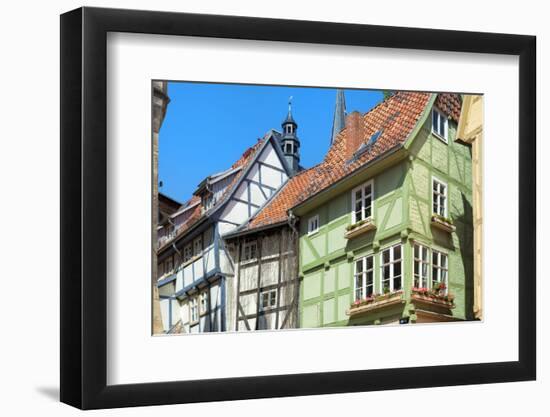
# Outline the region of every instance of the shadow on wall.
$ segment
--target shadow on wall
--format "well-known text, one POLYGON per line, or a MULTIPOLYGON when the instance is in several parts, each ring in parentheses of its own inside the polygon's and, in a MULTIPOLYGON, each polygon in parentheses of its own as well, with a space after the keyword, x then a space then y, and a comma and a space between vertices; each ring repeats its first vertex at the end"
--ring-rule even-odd
POLYGON ((456 219, 457 223, 461 225, 461 228, 457 227, 456 233, 459 241, 459 246, 461 251, 461 255, 465 276, 465 315, 467 320, 473 320, 474 318, 473 310, 474 302, 474 273, 473 258, 474 254, 473 241, 473 235, 474 231, 473 224, 473 210, 472 206, 463 193, 461 193, 464 214, 456 219))

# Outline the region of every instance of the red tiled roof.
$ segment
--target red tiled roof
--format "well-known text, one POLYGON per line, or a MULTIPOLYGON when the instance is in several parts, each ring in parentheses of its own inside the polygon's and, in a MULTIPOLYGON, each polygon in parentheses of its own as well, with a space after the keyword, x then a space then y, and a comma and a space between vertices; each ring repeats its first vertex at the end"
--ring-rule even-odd
POLYGON ((458 94, 446 93, 442 93, 437 96, 435 103, 435 106, 449 116, 454 122, 458 123, 460 117, 461 109, 461 100, 458 94))
MULTIPOLYGON (((247 226, 248 230, 268 225, 280 223, 286 219, 288 210, 328 187, 391 149, 403 144, 418 122, 431 98, 431 93, 405 92, 397 92, 363 115, 351 113, 346 120, 346 127, 335 139, 322 162, 290 179, 265 207, 257 213, 247 226), (375 143, 361 155, 353 156, 362 144, 366 144, 376 132, 380 133, 375 143), (356 124, 351 123, 355 117, 356 124)), ((436 100, 438 108, 457 122, 460 115, 460 98, 455 94, 440 94, 436 100)))
POLYGON ((298 202, 300 197, 315 174, 315 167, 302 171, 288 180, 281 190, 274 196, 270 203, 265 206, 249 223, 248 228, 251 229, 266 225, 279 223, 285 221, 287 217, 287 210, 298 202))

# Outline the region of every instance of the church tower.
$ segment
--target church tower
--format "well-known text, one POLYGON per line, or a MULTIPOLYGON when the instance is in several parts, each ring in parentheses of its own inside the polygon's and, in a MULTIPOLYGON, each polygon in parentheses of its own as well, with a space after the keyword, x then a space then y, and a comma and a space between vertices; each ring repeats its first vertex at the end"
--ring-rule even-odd
POLYGON ((344 90, 338 89, 336 93, 335 114, 334 112, 333 126, 330 141, 331 146, 339 132, 343 130, 345 126, 346 108, 344 90))
POLYGON ((298 126, 292 116, 291 97, 289 100, 288 115, 281 125, 283 130, 281 141, 282 149, 286 160, 294 175, 299 169, 300 158, 299 154, 300 142, 296 134, 296 131, 298 126))

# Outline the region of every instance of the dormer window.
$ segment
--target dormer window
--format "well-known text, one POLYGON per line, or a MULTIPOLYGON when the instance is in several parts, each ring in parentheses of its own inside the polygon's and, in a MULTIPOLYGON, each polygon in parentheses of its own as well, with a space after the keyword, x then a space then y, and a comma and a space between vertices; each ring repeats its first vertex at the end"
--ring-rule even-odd
POLYGON ((203 197, 202 202, 205 211, 209 209, 213 206, 214 201, 213 196, 212 194, 208 194, 204 196, 203 197))
POLYGON ((448 118, 441 112, 438 109, 434 108, 432 110, 432 132, 437 137, 443 141, 443 142, 448 143, 448 118))

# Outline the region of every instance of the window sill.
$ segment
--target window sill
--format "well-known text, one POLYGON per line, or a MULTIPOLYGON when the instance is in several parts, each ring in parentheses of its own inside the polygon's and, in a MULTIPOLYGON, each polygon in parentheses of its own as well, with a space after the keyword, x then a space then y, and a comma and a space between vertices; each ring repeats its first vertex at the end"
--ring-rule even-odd
POLYGON ((432 135, 434 136, 438 139, 444 143, 448 145, 448 139, 447 139, 439 134, 432 130, 432 135))
POLYGON ((456 227, 450 223, 446 221, 442 220, 442 219, 435 215, 432 215, 431 221, 431 225, 443 231, 450 233, 452 233, 456 231, 456 227))
POLYGON ((370 312, 376 311, 385 308, 405 303, 405 300, 403 298, 403 292, 404 291, 400 290, 395 292, 378 296, 373 299, 372 301, 368 302, 363 301, 358 304, 354 303, 348 310, 346 313, 351 317, 358 316, 370 312))
POLYGON ((356 223, 355 223, 354 227, 350 229, 345 232, 344 236, 346 239, 350 239, 365 233, 372 230, 376 229, 376 227, 372 218, 368 218, 370 219, 363 220, 364 224, 359 224, 362 222, 356 223))

